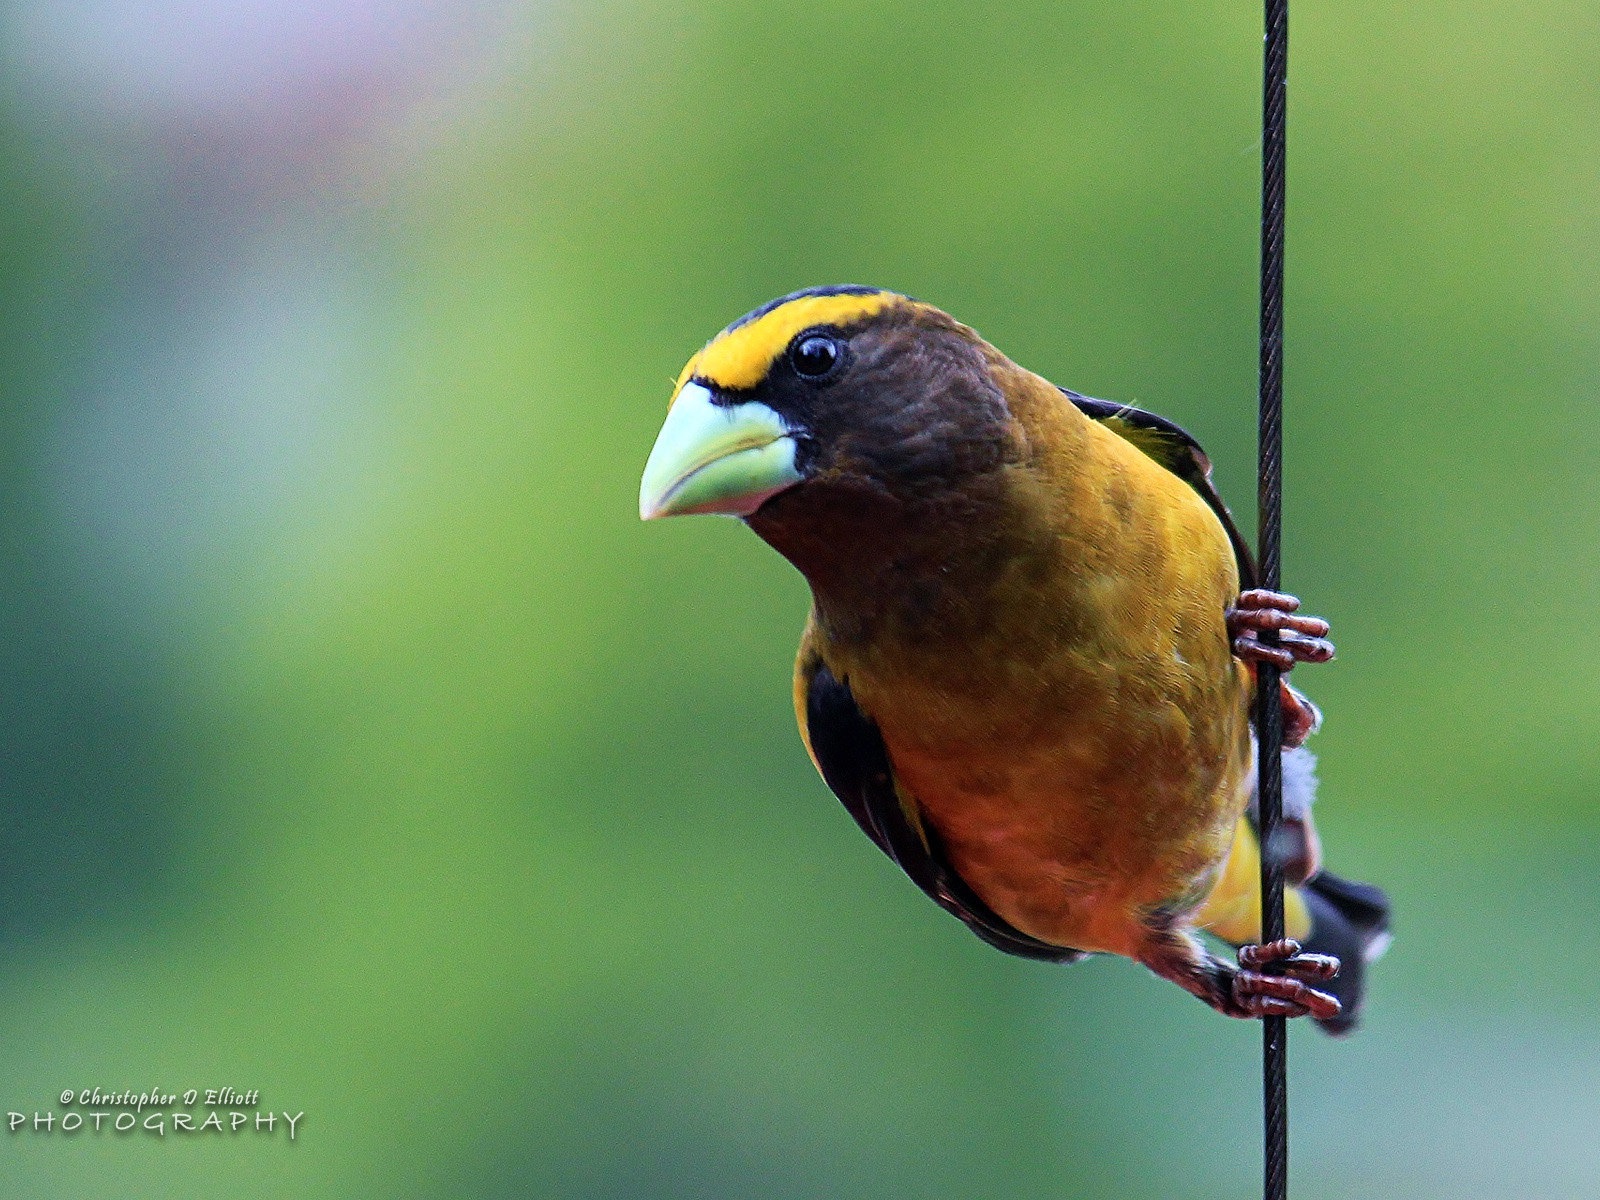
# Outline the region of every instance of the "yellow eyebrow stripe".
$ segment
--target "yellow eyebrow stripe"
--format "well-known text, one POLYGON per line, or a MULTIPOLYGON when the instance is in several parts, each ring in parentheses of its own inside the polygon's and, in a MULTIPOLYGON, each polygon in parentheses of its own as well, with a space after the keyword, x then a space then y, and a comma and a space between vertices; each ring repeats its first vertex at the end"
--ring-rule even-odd
POLYGON ((698 377, 719 388, 742 390, 758 385, 798 332, 816 325, 843 326, 872 316, 903 298, 889 291, 866 294, 841 294, 799 297, 747 324, 718 335, 688 362, 676 383, 674 394, 691 378, 698 377))

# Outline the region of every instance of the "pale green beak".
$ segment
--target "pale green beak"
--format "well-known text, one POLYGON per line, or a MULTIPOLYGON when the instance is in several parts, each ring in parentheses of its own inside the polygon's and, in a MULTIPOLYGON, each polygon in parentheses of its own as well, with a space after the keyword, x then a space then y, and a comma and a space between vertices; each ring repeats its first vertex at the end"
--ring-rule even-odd
POLYGON ((766 405, 751 401, 728 406, 714 405, 709 389, 692 381, 681 388, 656 441, 645 468, 640 488, 640 515, 643 520, 689 513, 718 513, 743 517, 752 513, 770 497, 802 481, 795 467, 796 442, 780 416, 766 405))

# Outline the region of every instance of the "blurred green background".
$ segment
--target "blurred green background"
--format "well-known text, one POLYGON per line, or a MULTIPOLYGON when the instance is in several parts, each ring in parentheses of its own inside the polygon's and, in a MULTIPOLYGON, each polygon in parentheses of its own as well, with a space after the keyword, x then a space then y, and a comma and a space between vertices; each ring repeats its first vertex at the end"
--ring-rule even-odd
MULTIPOLYGON (((1058 383, 1170 414, 1206 441, 1243 521, 1252 522, 1260 15, 1251 4, 750 4, 247 3, 16 0, 3 15, 0 562, 1 1110, 52 1111, 63 1088, 259 1088, 262 1108, 305 1112, 297 1137, 4 1134, 0 1194, 22 1197, 1225 1197, 1258 1189, 1258 1036, 1120 960, 1055 970, 993 953, 929 903, 867 843, 813 773, 792 727, 788 675, 806 592, 788 566, 733 521, 637 522, 636 480, 681 363, 724 323, 771 296, 812 283, 866 281, 931 299, 1058 383)), ((1600 1001, 1594 988, 1598 681, 1583 640, 1596 595, 1600 480, 1591 433, 1600 351, 1600 24, 1592 2, 1297 5, 1291 91, 1286 582, 1334 622, 1342 658, 1301 681, 1327 709, 1320 822, 1335 869, 1392 890, 1398 929, 1361 1033, 1341 1044, 1295 1030, 1292 1103, 1296 1197, 1589 1197, 1600 1169, 1600 1001)))

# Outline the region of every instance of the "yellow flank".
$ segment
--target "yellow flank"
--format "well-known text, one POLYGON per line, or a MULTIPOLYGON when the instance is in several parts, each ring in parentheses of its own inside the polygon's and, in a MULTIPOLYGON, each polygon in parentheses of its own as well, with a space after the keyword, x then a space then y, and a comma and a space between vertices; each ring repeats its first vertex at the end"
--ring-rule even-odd
MULTIPOLYGON (((1209 896, 1193 918, 1195 924, 1236 945, 1257 942, 1261 936, 1260 858, 1258 840, 1248 821, 1243 819, 1238 822, 1227 862, 1209 896)), ((1304 899, 1296 890, 1287 889, 1285 895, 1285 929, 1288 936, 1302 940, 1310 934, 1311 921, 1304 899)))
POLYGON ((872 316, 904 298, 893 292, 802 296, 745 325, 721 333, 689 361, 675 383, 674 395, 691 378, 699 377, 718 387, 733 390, 749 389, 760 383, 797 333, 817 325, 845 326, 872 316))

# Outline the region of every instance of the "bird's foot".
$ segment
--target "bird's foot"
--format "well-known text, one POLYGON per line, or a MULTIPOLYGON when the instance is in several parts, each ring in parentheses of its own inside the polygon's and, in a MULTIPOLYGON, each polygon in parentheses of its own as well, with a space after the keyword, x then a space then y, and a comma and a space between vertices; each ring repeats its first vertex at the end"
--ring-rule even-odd
POLYGON ((1310 1016, 1318 1020, 1328 1020, 1341 1014, 1342 1006, 1336 998, 1311 986, 1311 982, 1321 982, 1334 978, 1340 969, 1339 959, 1330 956, 1303 953, 1300 944, 1292 939, 1282 939, 1271 943, 1241 946, 1238 955, 1240 969, 1232 978, 1232 997, 1238 1016, 1249 1017, 1283 1016, 1292 1017, 1310 1016), (1268 974, 1258 969, 1274 965, 1282 974, 1268 974))
POLYGON ((1267 662, 1286 672, 1299 662, 1321 663, 1334 658, 1334 645, 1325 638, 1331 627, 1327 621, 1318 617, 1295 615, 1301 602, 1293 596, 1263 589, 1250 589, 1241 593, 1237 602, 1225 614, 1228 631, 1234 653, 1246 662, 1267 662), (1279 645, 1269 646, 1259 640, 1259 633, 1277 630, 1279 645))
MULTIPOLYGON (((1322 618, 1294 615, 1300 604, 1294 596, 1253 588, 1242 593, 1237 604, 1224 614, 1234 654, 1249 664, 1268 662, 1287 672, 1298 662, 1327 662, 1334 656, 1334 645, 1325 638, 1331 626, 1322 618), (1278 631, 1278 645, 1270 646, 1260 641, 1259 634, 1269 630, 1278 631)), ((1321 725, 1321 714, 1312 701, 1283 681, 1279 681, 1283 716, 1283 743, 1286 748, 1299 747, 1321 725)))

